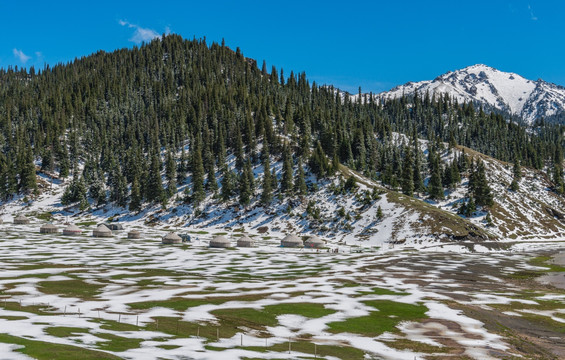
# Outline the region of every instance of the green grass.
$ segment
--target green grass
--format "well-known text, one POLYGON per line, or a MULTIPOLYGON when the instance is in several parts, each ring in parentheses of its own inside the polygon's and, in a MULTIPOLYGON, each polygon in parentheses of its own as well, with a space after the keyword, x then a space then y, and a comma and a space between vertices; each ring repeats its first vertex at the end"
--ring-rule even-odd
POLYGON ((53 217, 52 213, 48 212, 43 212, 45 213, 35 214, 35 217, 40 220, 47 221, 52 221, 53 217))
POLYGON ((19 302, 9 301, 5 302, 0 300, 1 307, 9 310, 22 311, 39 315, 53 315, 54 308, 45 304, 31 305, 24 303, 21 306, 19 302))
POLYGON ((140 327, 135 325, 122 322, 114 321, 115 320, 96 319, 92 319, 91 322, 97 323, 101 324, 100 328, 105 330, 120 331, 136 331, 140 330, 140 327))
POLYGON ((51 360, 55 359, 60 360, 74 360, 78 359, 85 360, 119 360, 120 358, 114 355, 99 351, 92 350, 80 347, 51 343, 40 341, 32 340, 4 334, 0 334, 0 342, 4 343, 21 345, 25 347, 14 351, 16 351, 27 355, 38 360, 51 360))
POLYGON ((73 280, 48 281, 38 282, 38 290, 45 294, 54 294, 66 297, 76 297, 85 300, 93 300, 100 293, 100 289, 104 287, 103 285, 88 283, 79 279, 71 279, 73 280))
POLYGON ((82 226, 87 227, 94 225, 98 224, 97 223, 96 221, 87 221, 83 222, 79 222, 75 224, 78 226, 82 226))
POLYGON ((72 336, 79 333, 88 333, 88 329, 75 327, 49 327, 43 330, 49 335, 58 337, 65 338, 72 336))
POLYGON ((276 316, 286 314, 291 314, 303 316, 309 318, 318 318, 335 313, 336 311, 330 309, 326 309, 323 304, 311 303, 282 303, 284 304, 271 305, 264 307, 263 311, 272 314, 276 316))
POLYGON ((409 295, 408 293, 402 292, 397 292, 387 289, 376 287, 371 289, 371 291, 360 292, 359 294, 364 295, 389 295, 402 296, 409 295))
POLYGON ((386 300, 380 301, 364 301, 366 305, 373 307, 379 311, 372 311, 366 316, 351 318, 338 322, 333 322, 328 324, 330 333, 341 333, 345 332, 359 334, 374 337, 388 331, 393 333, 396 329, 396 325, 402 321, 413 321, 426 318, 425 314, 428 309, 423 305, 415 305, 395 302, 386 300))
POLYGON ((144 341, 143 339, 132 338, 128 337, 124 337, 106 333, 96 333, 95 335, 100 338, 108 340, 108 341, 97 342, 97 345, 100 349, 109 351, 118 352, 126 351, 126 350, 138 348, 140 347, 140 343, 144 341))
POLYGON ((0 316, 0 319, 11 320, 21 320, 28 319, 28 317, 24 316, 0 316))
POLYGON ((548 268, 548 270, 544 270, 542 271, 555 272, 565 272, 565 267, 555 264, 547 263, 553 259, 549 256, 539 256, 533 258, 528 261, 531 265, 543 267, 548 268))
POLYGON ((291 357, 293 353, 298 352, 309 354, 314 358, 314 354, 316 354, 318 359, 330 356, 345 360, 363 360, 365 353, 361 350, 347 346, 323 345, 319 345, 315 346, 311 341, 291 341, 291 355, 288 354, 288 350, 289 346, 288 342, 281 343, 267 347, 260 347, 256 346, 250 347, 237 347, 242 349, 259 352, 277 352, 281 353, 281 359, 295 358, 291 357))
POLYGON ((210 304, 217 305, 230 301, 254 301, 262 299, 269 295, 259 294, 251 294, 247 295, 218 297, 205 297, 201 299, 172 298, 167 300, 157 301, 153 301, 130 303, 128 305, 131 309, 144 310, 159 307, 164 307, 179 311, 184 311, 191 307, 210 304))

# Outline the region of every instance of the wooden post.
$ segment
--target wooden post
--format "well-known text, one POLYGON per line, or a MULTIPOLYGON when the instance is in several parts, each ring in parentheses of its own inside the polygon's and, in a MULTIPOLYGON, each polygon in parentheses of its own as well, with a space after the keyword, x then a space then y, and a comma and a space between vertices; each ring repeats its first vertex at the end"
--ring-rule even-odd
POLYGON ((136 319, 136 326, 138 326, 138 317, 139 317, 137 314, 136 319))
POLYGON ((217 339, 219 342, 219 328, 217 328, 217 339))
POLYGON ((243 346, 243 334, 241 334, 241 346, 243 346))
POLYGON ((80 308, 78 308, 78 312, 79 318, 81 317, 80 308))
POLYGON ((289 343, 288 341, 289 345, 289 355, 291 352, 291 339, 289 335, 289 343))
POLYGON ((121 322, 121 314, 119 314, 118 324, 119 323, 121 322))
POLYGON ((197 337, 199 337, 199 325, 197 328, 197 337))

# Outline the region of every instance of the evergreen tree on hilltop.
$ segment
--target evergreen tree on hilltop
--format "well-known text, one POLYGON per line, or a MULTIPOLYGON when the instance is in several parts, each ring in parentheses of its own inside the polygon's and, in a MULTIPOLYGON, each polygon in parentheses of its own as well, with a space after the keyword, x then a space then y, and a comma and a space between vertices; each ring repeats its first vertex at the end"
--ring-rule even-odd
POLYGON ((205 197, 204 182, 204 169, 202 160, 201 143, 198 137, 195 141, 194 147, 191 152, 192 158, 191 164, 192 178, 192 192, 188 198, 190 202, 196 206, 200 204, 205 197))
POLYGON ((293 175, 292 156, 288 144, 285 143, 283 150, 283 159, 282 157, 283 165, 281 184, 281 192, 286 193, 292 191, 293 187, 293 175))
POLYGON ((513 171, 513 179, 511 183, 510 188, 512 191, 517 191, 519 188, 519 181, 521 180, 522 174, 521 170, 520 161, 517 159, 514 160, 513 171))
POLYGON ((304 170, 302 164, 302 159, 300 158, 298 159, 297 172, 294 187, 295 191, 298 195, 302 196, 306 195, 307 191, 307 186, 306 186, 304 170))
POLYGON ((167 155, 165 166, 165 174, 167 181, 167 197, 169 198, 176 194, 177 190, 176 181, 177 183, 177 165, 174 156, 170 150, 167 155))
POLYGON ((35 171, 35 167, 32 150, 30 146, 26 146, 21 157, 20 164, 19 176, 20 180, 19 185, 19 191, 25 193, 33 192, 37 190, 36 178, 35 171))
POLYGON ((261 203, 264 205, 268 205, 271 203, 273 195, 271 174, 270 165, 268 145, 265 143, 263 146, 263 155, 262 153, 264 171, 263 172, 264 176, 263 177, 263 189, 261 197, 261 203))
POLYGON ((410 148, 406 147, 405 150, 405 155, 403 164, 402 168, 402 172, 401 183, 402 191, 405 195, 412 196, 414 191, 414 175, 413 173, 414 169, 414 165, 410 148))
POLYGON ((485 172, 485 167, 483 161, 479 159, 472 174, 471 175, 469 184, 471 192, 475 199, 475 203, 480 206, 492 206, 494 203, 493 198, 490 187, 487 180, 485 172))
POLYGON ((154 203, 160 201, 162 196, 163 190, 161 178, 161 162, 158 154, 154 152, 151 156, 150 165, 146 180, 145 197, 149 203, 150 202, 154 203))
MULTIPOLYGON (((169 35, 135 48, 97 53, 66 64, 47 67, 40 72, 23 69, 0 69, 0 193, 5 200, 16 193, 34 191, 34 160, 41 158, 45 169, 52 168, 64 179, 81 163, 89 163, 83 179, 94 199, 106 194, 103 180, 109 178, 108 189, 112 198, 123 198, 114 192, 124 186, 114 169, 121 168, 127 185, 132 184, 132 190, 126 200, 134 201, 133 180, 137 179, 141 198, 151 203, 164 201, 161 173, 164 164, 167 196, 175 194, 169 153, 177 162, 176 183, 184 185, 195 167, 193 148, 199 137, 206 189, 213 192, 216 163, 223 180, 235 186, 222 188, 222 199, 231 199, 238 194, 237 175, 223 167, 234 159, 237 172, 242 172, 248 157, 253 165, 258 165, 257 143, 267 143, 273 156, 283 153, 283 167, 280 177, 281 193, 289 194, 300 171, 293 177, 293 156, 306 160, 317 176, 327 176, 337 169, 340 162, 374 177, 379 174, 384 183, 393 188, 405 185, 403 152, 394 133, 411 135, 414 192, 423 192, 424 162, 418 146, 418 138, 428 139, 436 154, 445 142, 466 146, 504 161, 519 157, 521 165, 540 169, 551 163, 549 171, 558 191, 562 190, 562 162, 557 159, 563 148, 563 126, 538 121, 533 131, 516 124, 499 114, 476 111, 471 103, 460 105, 443 94, 405 96, 376 103, 371 97, 353 102, 334 88, 309 83, 305 75, 291 73, 287 82, 282 71, 273 66, 270 74, 227 46, 196 39, 184 41, 179 35, 169 35), (187 142, 191 145, 189 151, 184 150, 187 142), (329 158, 333 166, 325 167, 329 158)), ((437 197, 442 195, 441 178, 448 179, 447 183, 458 183, 454 165, 450 173, 440 165, 429 167, 437 197)), ((459 156, 457 163, 460 174, 466 171, 466 156, 459 156)))

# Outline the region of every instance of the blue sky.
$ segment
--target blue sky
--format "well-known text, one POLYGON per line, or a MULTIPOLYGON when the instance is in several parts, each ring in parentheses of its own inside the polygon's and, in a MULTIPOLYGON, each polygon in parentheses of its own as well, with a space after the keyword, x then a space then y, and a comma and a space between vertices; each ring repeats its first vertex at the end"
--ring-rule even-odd
POLYGON ((100 49, 108 51, 134 45, 163 33, 172 32, 187 38, 206 36, 208 42, 225 40, 227 45, 234 49, 239 46, 245 56, 267 61, 268 68, 274 65, 288 73, 305 71, 309 78, 321 84, 328 83, 356 93, 359 85, 363 91, 379 92, 409 81, 432 79, 445 72, 478 63, 483 63, 501 70, 515 72, 534 80, 539 78, 565 86, 565 1, 356 1, 288 1, 273 3, 262 1, 98 1, 94 2, 68 1, 30 1, 18 4, 13 1, 0 0, 1 19, 0 24, 0 67, 19 66, 42 68, 44 63, 54 64, 90 54, 100 49))

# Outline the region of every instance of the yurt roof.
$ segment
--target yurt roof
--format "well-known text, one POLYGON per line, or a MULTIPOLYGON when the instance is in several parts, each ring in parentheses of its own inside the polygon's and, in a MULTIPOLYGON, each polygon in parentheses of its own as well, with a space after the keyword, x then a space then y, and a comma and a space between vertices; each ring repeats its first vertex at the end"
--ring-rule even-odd
POLYGON ((20 215, 22 214, 18 215, 15 219, 16 220, 28 220, 28 218, 24 215, 20 215))
POLYGON ((302 243, 302 240, 295 235, 293 234, 289 234, 282 240, 285 242, 302 243))
POLYGON ((239 238, 238 237, 238 242, 240 241, 244 242, 242 241, 250 242, 254 242, 254 240, 247 235, 245 233, 244 235, 239 238))
POLYGON ((71 224, 67 226, 64 230, 65 231, 82 231, 79 227, 74 224, 71 224))
POLYGON ((163 239, 174 240, 181 240, 182 242, 182 238, 175 233, 173 232, 171 232, 166 235, 165 235, 163 239))
POLYGON ((95 230, 95 231, 100 232, 111 232, 111 231, 108 227, 103 224, 100 224, 95 230))
POLYGON ((140 234, 142 233, 138 230, 133 230, 129 231, 129 234, 140 234))
POLYGON ((218 243, 228 243, 230 242, 225 236, 221 235, 216 235, 212 240, 213 242, 218 243))
POLYGON ((324 243, 324 241, 317 236, 315 235, 311 235, 306 241, 310 243, 324 243))
POLYGON ((45 224, 41 226, 41 229, 59 229, 54 224, 48 223, 49 224, 45 224))

